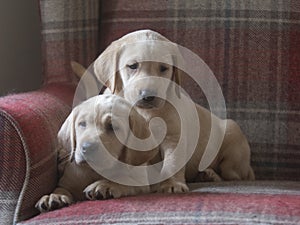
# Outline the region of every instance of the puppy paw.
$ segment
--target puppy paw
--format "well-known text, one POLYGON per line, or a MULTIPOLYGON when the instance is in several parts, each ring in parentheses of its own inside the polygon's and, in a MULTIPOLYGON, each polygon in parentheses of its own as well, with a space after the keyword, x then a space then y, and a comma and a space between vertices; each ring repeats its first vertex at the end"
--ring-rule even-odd
POLYGON ((93 183, 85 188, 84 192, 87 199, 92 200, 100 200, 114 198, 120 198, 120 197, 129 195, 130 193, 129 187, 128 187, 121 185, 105 180, 101 180, 93 183))
POLYGON ((208 168, 203 171, 198 173, 197 177, 195 181, 198 182, 217 182, 222 181, 222 179, 213 169, 209 168, 208 168))
POLYGON ((181 193, 188 192, 189 190, 188 186, 183 182, 172 180, 168 180, 161 183, 159 188, 159 192, 164 193, 181 193))
POLYGON ((41 212, 46 212, 61 208, 68 206, 73 203, 73 200, 68 196, 60 194, 55 194, 53 193, 49 195, 45 195, 36 203, 35 207, 41 212))

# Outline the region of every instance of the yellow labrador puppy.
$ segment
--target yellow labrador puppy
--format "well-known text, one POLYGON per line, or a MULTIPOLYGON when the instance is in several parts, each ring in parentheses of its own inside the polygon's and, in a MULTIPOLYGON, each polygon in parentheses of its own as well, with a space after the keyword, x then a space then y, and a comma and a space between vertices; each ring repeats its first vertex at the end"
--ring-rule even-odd
POLYGON ((186 182, 197 180, 199 164, 206 148, 208 152, 219 152, 205 171, 205 177, 209 180, 217 181, 222 180, 254 180, 254 174, 250 165, 250 150, 247 140, 237 124, 233 121, 220 119, 204 108, 191 102, 185 93, 176 84, 180 85, 180 75, 183 71, 178 69, 178 65, 184 61, 178 49, 177 45, 158 33, 150 30, 141 30, 130 33, 115 41, 98 57, 94 64, 94 72, 99 81, 106 85, 111 93, 123 96, 130 102, 135 105, 138 112, 149 121, 153 118, 160 117, 165 121, 167 128, 166 136, 160 147, 161 156, 164 162, 161 172, 161 177, 169 177, 160 184, 159 191, 166 192, 182 192, 189 191, 186 182), (196 135, 197 143, 190 143, 189 137, 196 135), (189 124, 185 127, 181 124, 185 121, 189 124), (194 152, 191 157, 191 148, 194 152), (184 144, 178 146, 179 142, 184 144), (185 114, 184 119, 181 114, 185 114), (188 161, 186 165, 183 164, 188 161))
POLYGON ((115 198, 149 192, 149 187, 136 185, 135 187, 119 184, 113 181, 107 180, 115 177, 117 182, 121 179, 128 179, 127 177, 123 178, 124 174, 114 164, 119 161, 131 165, 141 165, 158 153, 158 149, 154 149, 146 152, 142 152, 130 149, 124 146, 123 142, 130 141, 132 135, 137 137, 143 139, 149 136, 149 131, 144 118, 138 114, 126 100, 115 95, 108 94, 93 97, 87 100, 75 107, 62 126, 58 134, 58 140, 63 149, 60 153, 62 158, 64 157, 68 159, 62 161, 59 165, 62 174, 55 190, 49 195, 43 196, 36 204, 36 208, 42 212, 52 210, 66 206, 74 202, 86 199, 92 200, 97 199, 115 198), (109 152, 108 157, 104 158, 107 151, 109 152), (102 175, 104 174, 109 179, 105 179, 102 175), (129 132, 130 128, 133 133, 129 132))

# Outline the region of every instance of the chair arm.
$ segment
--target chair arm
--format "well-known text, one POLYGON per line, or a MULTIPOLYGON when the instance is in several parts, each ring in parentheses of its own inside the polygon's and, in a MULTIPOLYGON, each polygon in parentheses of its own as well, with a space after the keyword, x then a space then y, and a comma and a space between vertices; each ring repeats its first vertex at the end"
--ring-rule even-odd
POLYGON ((71 109, 72 97, 74 93, 74 88, 69 85, 52 85, 43 88, 37 91, 27 93, 11 95, 0 98, 0 198, 0 210, 1 208, 0 224, 12 224, 28 218, 36 214, 37 212, 34 207, 36 201, 43 195, 52 191, 56 185, 57 179, 57 167, 56 163, 57 157, 57 141, 56 137, 58 130, 71 109))

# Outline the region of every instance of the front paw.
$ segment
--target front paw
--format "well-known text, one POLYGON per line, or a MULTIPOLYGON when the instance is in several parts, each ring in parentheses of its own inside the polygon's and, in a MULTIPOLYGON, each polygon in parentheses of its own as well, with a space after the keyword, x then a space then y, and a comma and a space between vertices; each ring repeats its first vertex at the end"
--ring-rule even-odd
POLYGON ((158 191, 162 193, 179 193, 188 192, 189 190, 188 186, 184 182, 172 180, 167 180, 161 183, 158 191))
POLYGON ((126 192, 126 187, 106 180, 99 180, 101 181, 97 181, 86 187, 84 191, 86 198, 90 200, 100 200, 114 198, 119 198, 123 196, 125 196, 129 194, 127 190, 126 192))
POLYGON ((198 174, 195 181, 198 182, 218 182, 222 181, 222 179, 212 168, 208 168, 203 171, 198 173, 198 174))
POLYGON ((45 195, 36 203, 35 207, 41 212, 46 212, 61 208, 62 208, 69 205, 73 202, 71 198, 68 196, 61 194, 55 194, 53 193, 49 195, 45 195))

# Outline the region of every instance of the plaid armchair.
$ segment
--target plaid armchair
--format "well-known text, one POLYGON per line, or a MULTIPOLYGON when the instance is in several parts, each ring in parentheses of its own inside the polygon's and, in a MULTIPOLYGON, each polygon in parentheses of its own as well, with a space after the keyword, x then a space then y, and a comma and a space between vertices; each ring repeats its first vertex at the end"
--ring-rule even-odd
MULTIPOLYGON (((201 224, 229 223, 234 224, 297 224, 300 220, 300 94, 300 4, 296 1, 252 1, 248 0, 222 1, 203 0, 199 1, 123 0, 104 1, 90 0, 82 1, 40 0, 41 18, 43 41, 44 86, 33 92, 0 97, 0 223, 43 224, 201 224), (252 151, 252 165, 256 174, 257 182, 228 182, 191 184, 191 193, 170 195, 154 194, 101 201, 89 201, 81 202, 59 210, 39 215, 34 208, 35 203, 42 195, 50 193, 55 187, 57 180, 57 152, 56 133, 70 111, 77 82, 70 68, 70 60, 76 60, 87 67, 110 42, 131 31, 146 28, 156 30, 173 41, 195 52, 209 65, 221 86, 226 101, 228 117, 237 121, 248 138, 252 151)), ((188 79, 183 78, 183 86, 197 103, 205 104, 205 99, 196 85, 188 79)))

